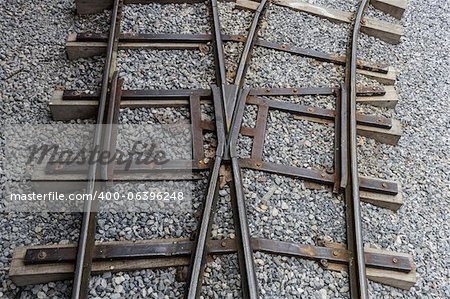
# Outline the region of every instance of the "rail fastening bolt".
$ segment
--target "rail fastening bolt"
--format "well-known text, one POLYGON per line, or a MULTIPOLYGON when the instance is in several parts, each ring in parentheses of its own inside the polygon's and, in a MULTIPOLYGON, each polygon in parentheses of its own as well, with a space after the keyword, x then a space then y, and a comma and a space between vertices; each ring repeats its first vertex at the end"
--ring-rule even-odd
POLYGON ((41 259, 41 260, 46 258, 47 257, 47 253, 44 251, 40 251, 38 255, 38 258, 41 259))

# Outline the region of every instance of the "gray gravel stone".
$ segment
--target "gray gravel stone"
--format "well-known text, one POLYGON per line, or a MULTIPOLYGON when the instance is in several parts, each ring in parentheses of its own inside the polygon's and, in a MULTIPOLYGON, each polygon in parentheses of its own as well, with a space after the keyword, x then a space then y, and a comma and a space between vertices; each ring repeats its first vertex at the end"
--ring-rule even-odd
POLYGON ((305 13, 300 13, 287 8, 274 5, 271 5, 267 15, 267 25, 263 31, 263 36, 265 40, 281 43, 285 43, 293 46, 315 50, 327 53, 332 53, 344 55, 347 44, 349 25, 337 24, 331 22, 305 13), (301 31, 307 33, 307 37, 303 34, 297 34, 301 31))
POLYGON ((203 3, 189 4, 160 4, 155 3, 143 5, 126 5, 124 11, 124 17, 122 20, 122 32, 131 33, 159 33, 200 34, 209 33, 210 29, 210 24, 207 6, 203 3))
POLYGON ((118 58, 118 67, 120 70, 120 76, 125 79, 124 88, 133 89, 165 89, 208 88, 213 81, 214 75, 214 66, 212 54, 210 53, 206 55, 197 50, 129 50, 119 51, 118 58))

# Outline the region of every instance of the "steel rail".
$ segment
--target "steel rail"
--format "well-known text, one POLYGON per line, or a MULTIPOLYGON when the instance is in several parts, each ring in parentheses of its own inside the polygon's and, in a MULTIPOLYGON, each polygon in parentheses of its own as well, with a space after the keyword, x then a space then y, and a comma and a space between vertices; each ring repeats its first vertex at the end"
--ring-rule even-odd
MULTIPOLYGON (((234 81, 234 84, 239 87, 239 93, 242 92, 242 88, 245 80, 245 75, 248 67, 250 63, 251 57, 257 37, 258 31, 260 27, 260 21, 261 17, 264 13, 266 8, 266 0, 262 0, 254 14, 254 17, 251 25, 249 31, 240 60, 234 81)), ((239 95, 236 95, 232 104, 233 108, 236 106, 236 102, 239 98, 239 95)))
MULTIPOLYGON (((217 129, 219 142, 214 164, 210 175, 210 179, 194 248, 188 273, 189 277, 185 294, 185 298, 199 298, 201 293, 202 277, 208 252, 208 243, 217 199, 218 189, 219 171, 223 161, 228 159, 230 150, 234 152, 234 148, 229 148, 230 135, 230 128, 233 121, 240 118, 235 116, 237 99, 242 94, 241 89, 243 85, 245 75, 257 34, 262 13, 266 5, 266 0, 262 0, 254 16, 239 64, 238 71, 233 84, 228 84, 225 73, 225 59, 223 49, 223 42, 217 4, 217 0, 210 0, 214 41, 214 49, 216 65, 216 79, 219 86, 221 102, 217 101, 217 96, 213 96, 217 129)), ((247 220, 241 180, 238 178, 238 184, 232 186, 232 192, 237 200, 237 212, 232 214, 238 219, 236 226, 238 226, 237 233, 241 241, 238 247, 239 262, 241 271, 243 298, 257 298, 257 283, 254 268, 253 254, 247 220)), ((234 158, 232 162, 233 173, 235 177, 240 175, 238 160, 234 158), (237 167, 239 174, 235 173, 237 167)), ((244 93, 244 103, 248 93, 248 89, 244 93)), ((213 94, 217 94, 217 90, 212 88, 213 94)))
POLYGON ((219 92, 217 88, 213 88, 213 96, 215 112, 218 145, 216 151, 214 164, 210 174, 208 187, 198 231, 198 233, 194 247, 190 267, 188 283, 186 285, 187 288, 184 294, 184 298, 197 298, 200 296, 203 274, 206 261, 206 257, 208 253, 208 242, 211 230, 219 187, 218 183, 220 173, 219 173, 225 148, 225 132, 223 114, 223 108, 222 103, 219 98, 219 92))
POLYGON ((240 121, 243 115, 245 106, 245 100, 250 89, 245 89, 242 93, 237 106, 236 117, 232 125, 232 133, 231 131, 229 146, 232 170, 234 195, 232 199, 233 210, 233 215, 235 218, 235 227, 238 239, 241 243, 238 249, 238 255, 240 262, 241 275, 244 298, 248 298, 255 299, 259 297, 258 292, 258 286, 254 264, 253 253, 250 232, 248 225, 247 211, 246 207, 241 175, 241 169, 239 165, 239 158, 237 154, 237 140, 240 129, 240 121))
MULTIPOLYGON (((232 85, 227 82, 223 41, 228 41, 229 37, 222 35, 217 0, 210 0, 217 87, 212 85, 211 90, 215 113, 218 144, 214 163, 211 169, 209 183, 202 211, 202 215, 195 241, 192 246, 189 281, 186 285, 185 298, 198 299, 201 292, 202 278, 207 256, 211 251, 208 247, 219 187, 218 181, 220 169, 224 162, 230 163, 233 179, 230 184, 237 236, 236 249, 238 253, 242 284, 243 298, 259 298, 253 254, 255 245, 251 237, 248 223, 240 161, 237 152, 237 143, 246 102, 250 89, 243 87, 246 73, 254 46, 274 47, 274 45, 258 44, 257 34, 261 19, 265 12, 267 0, 262 0, 256 11, 246 39, 243 52, 232 85)), ((341 174, 340 186, 344 188, 346 203, 347 236, 348 240, 347 245, 351 292, 352 298, 368 298, 366 272, 366 261, 363 247, 359 191, 360 185, 358 174, 356 144, 356 126, 358 119, 356 112, 356 70, 359 64, 356 58, 356 46, 363 16, 369 0, 361 0, 355 17, 347 54, 345 84, 341 89, 341 116, 335 120, 341 122, 339 139, 341 144, 340 158, 341 174)), ((111 149, 115 142, 112 127, 103 128, 102 124, 113 123, 118 116, 121 84, 115 71, 115 61, 120 37, 120 17, 123 0, 115 0, 111 20, 111 25, 107 43, 107 52, 97 116, 97 126, 94 137, 94 148, 104 148, 111 149), (110 104, 107 108, 108 89, 110 81, 110 104)), ((97 200, 84 202, 83 219, 78 249, 72 298, 86 298, 94 251, 97 200)), ((87 191, 92 195, 100 186, 99 181, 108 180, 115 165, 100 167, 94 164, 89 167, 87 191)), ((276 103, 268 106, 271 102, 267 100, 265 106, 283 110, 304 110, 302 106, 287 105, 282 107, 276 103)), ((179 42, 191 41, 184 36, 178 35, 179 42)), ((280 253, 276 247, 268 247, 268 252, 280 253)), ((343 64, 344 59, 333 57, 329 58, 343 64)), ((200 35, 201 41, 207 41, 208 35, 200 35)), ((280 46, 282 50, 288 51, 286 46, 280 46)), ((301 52, 296 49, 290 50, 294 52, 301 52)), ((163 35, 154 37, 163 39, 163 35)), ((330 115, 329 119, 334 119, 334 115, 330 115)), ((338 184, 333 180, 336 189, 338 184)))
POLYGON ((217 0, 210 0, 210 6, 212 18, 212 28, 214 43, 214 53, 216 72, 216 83, 219 87, 221 91, 222 105, 224 108, 225 120, 231 119, 231 116, 227 110, 227 101, 226 97, 227 93, 227 85, 225 61, 224 49, 220 23, 220 18, 218 10, 218 4, 217 0))
POLYGON ((243 298, 259 298, 258 285, 254 263, 250 231, 248 225, 247 211, 246 207, 241 175, 241 169, 239 165, 239 158, 237 154, 237 141, 240 130, 240 125, 244 112, 246 100, 251 89, 242 89, 245 78, 245 74, 250 60, 250 56, 256 42, 261 16, 264 15, 266 7, 266 0, 262 0, 257 8, 243 51, 234 82, 240 88, 236 90, 233 104, 234 108, 232 123, 229 124, 231 131, 228 140, 228 149, 230 154, 233 182, 232 180, 233 194, 232 202, 233 208, 233 215, 235 219, 235 227, 240 245, 238 248, 238 255, 241 273, 243 298))
MULTIPOLYGON (((119 79, 118 71, 114 71, 111 82, 110 93, 111 94, 107 109, 106 121, 105 122, 104 129, 103 151, 106 151, 110 153, 115 153, 117 144, 116 140, 117 136, 117 126, 119 117, 120 109, 120 104, 123 79, 119 79)), ((116 162, 112 161, 109 163, 105 163, 100 169, 100 177, 102 181, 112 181, 115 168, 114 167, 116 162)))
POLYGON ((342 129, 347 131, 346 136, 342 140, 346 149, 346 170, 342 173, 346 173, 345 181, 345 191, 344 191, 346 206, 347 238, 347 247, 351 254, 351 258, 349 263, 350 285, 351 298, 358 298, 365 299, 369 298, 366 271, 366 261, 365 259, 361 218, 359 181, 357 151, 357 131, 356 108, 356 78, 357 56, 358 37, 360 32, 362 19, 369 3, 369 0, 361 0, 358 7, 355 18, 347 52, 347 59, 345 79, 345 84, 342 89, 344 92, 342 101, 346 101, 346 112, 344 112, 346 124, 342 129))
MULTIPOLYGON (((87 297, 88 293, 89 280, 91 272, 93 250, 95 243, 95 236, 97 199, 93 198, 93 200, 88 200, 84 202, 83 211, 83 215, 78 246, 77 259, 75 267, 72 295, 72 299, 83 299, 87 297)), ((118 41, 117 37, 120 26, 120 18, 118 18, 121 8, 122 0, 115 0, 111 17, 111 25, 109 34, 106 59, 102 80, 101 93, 97 115, 97 123, 94 136, 93 148, 94 148, 94 161, 97 161, 99 152, 95 150, 103 147, 104 136, 103 127, 107 106, 107 97, 113 62, 115 49, 117 49, 118 41)), ((96 191, 99 187, 97 182, 101 175, 98 163, 92 163, 89 167, 88 178, 87 193, 95 196, 96 191)), ((119 105, 116 105, 118 110, 119 105)))
POLYGON ((227 141, 227 148, 231 162, 232 175, 233 179, 230 185, 232 192, 232 201, 234 221, 238 243, 238 255, 241 277, 241 283, 243 298, 255 299, 259 298, 258 284, 254 262, 250 231, 248 224, 247 211, 245 200, 244 189, 242 184, 241 171, 239 164, 239 158, 237 154, 237 140, 240 130, 240 125, 244 112, 246 100, 250 90, 250 88, 243 88, 245 76, 258 33, 261 20, 265 13, 267 1, 262 0, 259 5, 256 11, 253 19, 239 64, 234 83, 237 88, 233 100, 233 116, 231 123, 227 123, 229 130, 230 130, 227 141))
POLYGON ((188 271, 188 278, 184 294, 184 298, 190 298, 195 299, 200 297, 203 276, 207 255, 209 250, 208 246, 217 198, 219 187, 218 183, 219 179, 220 171, 225 150, 226 131, 225 126, 228 116, 225 108, 226 102, 225 94, 226 92, 226 76, 225 59, 217 0, 210 0, 210 8, 213 37, 213 50, 216 70, 215 74, 217 87, 212 86, 213 101, 218 143, 216 151, 214 163, 209 176, 209 181, 207 190, 202 209, 202 214, 198 226, 197 233, 192 251, 190 267, 188 271))

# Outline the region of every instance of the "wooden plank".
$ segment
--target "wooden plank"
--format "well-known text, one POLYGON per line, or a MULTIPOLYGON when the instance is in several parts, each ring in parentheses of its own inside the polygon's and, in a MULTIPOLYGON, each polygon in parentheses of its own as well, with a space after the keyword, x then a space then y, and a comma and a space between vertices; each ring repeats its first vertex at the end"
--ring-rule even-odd
MULTIPOLYGON (((56 90, 49 104, 53 119, 59 120, 85 119, 95 116, 96 110, 98 105, 97 101, 66 101, 62 100, 63 91, 56 90)), ((396 120, 392 120, 393 125, 391 129, 387 129, 358 125, 357 128, 359 135, 375 139, 383 143, 392 144, 397 144, 401 136, 401 127, 400 122, 396 120)), ((162 107, 168 104, 168 101, 143 100, 127 101, 121 101, 121 108, 136 108, 140 107, 144 108, 157 107, 162 107)), ((329 124, 334 123, 331 121, 297 115, 294 115, 294 119, 304 119, 324 124, 329 124)), ((184 106, 188 104, 188 100, 174 100, 169 104, 175 104, 180 106, 184 106)))
MULTIPOLYGON (((401 185, 397 183, 399 187, 399 193, 395 196, 376 193, 369 192, 365 191, 360 191, 360 201, 368 203, 383 208, 389 209, 393 211, 397 211, 404 203, 403 197, 400 189, 401 185)), ((322 185, 312 182, 304 181, 305 187, 309 189, 320 190, 326 190, 333 191, 331 186, 326 186, 322 185)))
MULTIPOLYGON (((54 95, 49 104, 53 119, 64 121, 76 119, 84 119, 91 118, 95 116, 98 103, 95 101, 66 101, 62 100, 62 91, 55 91, 54 95)), ((393 125, 391 129, 387 129, 358 125, 357 127, 357 131, 359 135, 374 139, 380 142, 394 145, 398 143, 402 133, 400 123, 396 120, 392 120, 393 125)), ((121 101, 121 108, 151 108, 168 106, 169 101, 141 100, 127 101, 121 101)), ((294 119, 300 119, 328 125, 333 123, 332 121, 298 115, 294 115, 294 119)), ((173 100, 169 103, 175 105, 184 106, 189 103, 185 100, 173 100)))
MULTIPOLYGON (((353 19, 353 13, 349 12, 346 12, 330 8, 323 7, 311 4, 298 0, 274 0, 275 4, 319 17, 327 19, 333 22, 342 23, 351 23, 353 19)), ((379 38, 384 41, 389 43, 396 44, 400 42, 400 39, 404 32, 402 25, 393 24, 369 17, 365 17, 363 20, 361 31, 369 35, 379 38)), ((236 5, 237 7, 250 10, 256 10, 258 2, 246 0, 237 0, 236 5)))
POLYGON ((395 84, 398 73, 398 71, 394 68, 389 66, 388 73, 385 74, 376 72, 358 69, 356 73, 360 74, 377 81, 382 84, 387 85, 393 85, 395 84))
MULTIPOLYGON (((46 282, 70 279, 73 277, 74 269, 74 265, 70 263, 38 264, 32 265, 25 265, 24 261, 26 250, 30 247, 17 247, 14 251, 9 273, 9 277, 16 285, 21 286, 33 284, 48 283, 46 282)), ((173 258, 161 258, 108 261, 94 261, 92 267, 93 274, 98 274, 106 272, 135 271, 145 269, 165 268, 175 266, 189 265, 190 260, 189 257, 177 257, 173 258)), ((70 245, 40 245, 36 247, 43 248, 70 247, 77 246, 72 244, 70 245)), ((147 242, 157 241, 155 240, 148 240, 147 242)))
POLYGON ((96 56, 104 55, 106 48, 106 43, 94 42, 89 43, 75 42, 66 42, 66 50, 67 56, 69 60, 73 60, 81 58, 88 58, 96 56))
POLYGON ((399 44, 402 37, 404 33, 404 28, 400 25, 390 23, 373 18, 368 17, 364 17, 362 23, 361 31, 366 34, 372 36, 379 38, 379 39, 391 44, 399 44))
MULTIPOLYGON (((391 286, 402 289, 408 290, 416 284, 417 280, 417 276, 416 271, 414 265, 413 257, 409 254, 396 252, 380 249, 365 247, 365 252, 385 254, 393 254, 409 258, 413 266, 413 270, 408 273, 403 273, 395 271, 385 270, 375 268, 367 267, 366 272, 367 278, 372 281, 391 286)), ((334 271, 347 271, 348 269, 347 265, 329 263, 326 269, 334 271)), ((328 247, 341 249, 346 247, 343 244, 326 242, 328 243, 323 244, 328 247)))
POLYGON ((77 14, 81 15, 98 13, 102 12, 107 9, 110 9, 113 3, 113 0, 75 0, 76 10, 77 14))
POLYGON ((59 120, 63 121, 75 119, 82 119, 91 118, 96 115, 97 111, 98 101, 63 101, 63 90, 55 90, 49 104, 50 111, 54 120, 59 120))
MULTIPOLYGON (((97 113, 98 101, 90 100, 63 100, 63 90, 55 90, 51 100, 50 99, 49 105, 53 120, 66 121, 76 119, 86 119, 95 117, 96 113, 97 113)), ((157 108, 170 106, 173 107, 186 107, 189 105, 189 101, 184 99, 162 100, 153 100, 121 100, 120 104, 120 108, 157 108)), ((206 99, 202 99, 201 104, 210 103, 210 100, 206 99)))
POLYGON ((386 129, 374 127, 365 126, 361 125, 357 125, 357 132, 360 136, 364 136, 378 141, 385 144, 396 145, 401 137, 402 133, 400 121, 393 119, 392 122, 392 129, 386 129))
MULTIPOLYGON (((46 168, 48 164, 48 159, 41 163, 37 163, 34 168, 31 180, 33 191, 42 194, 48 193, 49 191, 64 193, 81 190, 86 186, 87 180, 87 169, 85 173, 49 173, 46 168)), ((170 170, 160 170, 141 172, 143 171, 133 171, 133 167, 128 171, 117 171, 114 174, 114 182, 118 183, 125 182, 132 183, 149 181, 174 180, 196 180, 204 178, 199 172, 210 167, 210 164, 203 164, 196 166, 192 160, 185 160, 184 163, 188 166, 192 165, 192 169, 181 169, 175 172, 170 170)))
POLYGON ((367 104, 379 107, 390 108, 395 108, 399 100, 399 97, 397 91, 396 91, 394 86, 385 86, 384 88, 386 92, 386 94, 382 96, 361 96, 356 98, 357 102, 363 104, 367 104))
MULTIPOLYGON (((13 256, 9 273, 9 277, 16 285, 21 286, 33 284, 46 283, 52 281, 71 279, 73 276, 74 267, 72 263, 32 264, 25 264, 24 262, 27 249, 34 248, 61 248, 75 247, 75 244, 63 245, 38 245, 23 247, 19 247, 14 250, 13 256)), ((104 272, 133 271, 147 269, 163 268, 188 265, 190 261, 190 257, 166 257, 162 258, 124 260, 93 262, 93 274, 98 274, 104 272)), ((389 271, 376 269, 368 267, 367 270, 368 278, 375 281, 402 288, 409 288, 415 284, 415 271, 413 261, 411 256, 407 254, 369 248, 365 248, 366 253, 374 253, 400 256, 409 258, 414 269, 408 273, 403 273, 395 271, 389 271)), ((102 244, 131 244, 135 243, 148 244, 161 241, 154 238, 154 240, 130 241, 122 241, 102 242, 102 244)), ((346 270, 347 266, 340 264, 330 264, 326 269, 337 271, 346 270)), ((333 248, 345 248, 345 244, 326 242, 325 246, 333 248)), ((180 241, 185 239, 170 239, 180 241)))
MULTIPOLYGON (((375 127, 357 125, 357 131, 358 135, 367 137, 378 141, 382 143, 393 145, 397 144, 402 134, 400 122, 398 120, 392 119, 392 129, 386 129, 375 127)), ((325 125, 332 125, 334 121, 299 115, 294 115, 293 118, 299 120, 305 120, 314 122, 319 123, 325 125)))
MULTIPOLYGON (((86 58, 103 55, 106 51, 107 43, 103 42, 84 42, 68 41, 66 44, 66 49, 67 55, 70 60, 81 58, 86 58)), ((195 50, 200 48, 204 44, 194 43, 129 43, 119 42, 118 46, 119 50, 128 49, 148 49, 167 50, 188 49, 195 50)))
POLYGON ((395 196, 376 193, 363 191, 360 191, 360 200, 364 202, 369 203, 376 206, 392 210, 392 211, 396 211, 402 206, 404 202, 403 197, 401 191, 401 187, 399 183, 396 184, 399 186, 399 193, 395 196))
POLYGON ((258 9, 259 3, 255 1, 243 0, 237 0, 236 3, 235 7, 241 9, 247 10, 251 10, 254 11, 258 9))
POLYGON ((401 19, 407 6, 407 0, 370 0, 370 4, 377 9, 382 11, 398 19, 401 19))
MULTIPOLYGON (((66 44, 66 50, 69 60, 74 60, 80 58, 87 58, 96 56, 100 56, 105 54, 107 44, 104 42, 77 42, 77 34, 70 34, 66 44)), ((173 50, 180 49, 201 50, 205 44, 199 43, 155 43, 133 42, 119 42, 118 49, 160 49, 173 50)), ((387 73, 372 71, 365 71, 364 74, 385 84, 391 84, 393 75, 395 80, 396 73, 393 68, 389 67, 387 73)), ((268 47, 266 41, 260 40, 259 43, 266 43, 266 47, 290 53, 288 49, 292 47, 285 44, 280 44, 277 48, 268 47)), ((363 70, 364 67, 370 67, 374 64, 364 61, 358 60, 358 72, 363 70)), ((338 60, 345 60, 344 56, 336 56, 338 60)), ((300 54, 292 54, 295 55, 302 55, 300 54)))

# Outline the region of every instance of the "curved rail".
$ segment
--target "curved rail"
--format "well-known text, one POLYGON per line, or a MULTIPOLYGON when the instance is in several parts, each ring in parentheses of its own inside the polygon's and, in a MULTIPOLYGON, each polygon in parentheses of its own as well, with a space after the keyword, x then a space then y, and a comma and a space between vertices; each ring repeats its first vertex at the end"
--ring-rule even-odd
POLYGON ((346 110, 342 111, 346 124, 342 129, 347 131, 345 141, 347 163, 342 167, 347 167, 347 171, 342 172, 346 174, 345 193, 347 220, 347 246, 352 255, 349 264, 350 284, 351 298, 368 298, 366 270, 362 232, 360 204, 359 181, 357 159, 357 139, 356 116, 356 78, 358 37, 360 32, 362 19, 369 3, 369 0, 361 0, 355 17, 347 54, 347 59, 345 79, 345 86, 343 86, 343 95, 342 100, 346 102, 346 110))

